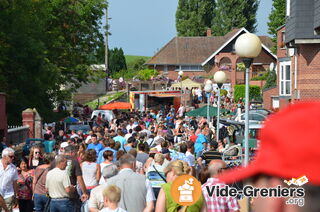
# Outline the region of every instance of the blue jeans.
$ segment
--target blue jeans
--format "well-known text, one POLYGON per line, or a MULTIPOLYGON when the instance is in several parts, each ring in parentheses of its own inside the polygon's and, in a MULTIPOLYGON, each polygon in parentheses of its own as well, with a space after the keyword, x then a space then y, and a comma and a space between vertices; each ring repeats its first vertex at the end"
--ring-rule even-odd
POLYGON ((36 212, 40 212, 44 211, 44 208, 46 203, 48 199, 49 198, 45 196, 47 195, 38 194, 34 194, 34 202, 35 210, 36 212))
POLYGON ((50 208, 50 212, 73 212, 74 209, 73 206, 72 202, 68 199, 51 199, 50 208))

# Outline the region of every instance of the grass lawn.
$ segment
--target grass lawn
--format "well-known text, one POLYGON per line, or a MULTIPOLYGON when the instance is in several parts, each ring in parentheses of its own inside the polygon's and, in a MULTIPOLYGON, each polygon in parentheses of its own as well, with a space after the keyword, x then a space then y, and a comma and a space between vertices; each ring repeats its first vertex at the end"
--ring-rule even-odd
POLYGON ((125 56, 127 67, 131 67, 134 63, 135 61, 141 58, 145 59, 146 60, 150 59, 152 57, 145 56, 141 56, 129 55, 125 55, 125 56))
MULTIPOLYGON (((114 99, 117 99, 124 95, 127 92, 118 92, 114 94, 109 95, 111 94, 104 95, 99 97, 99 106, 103 105, 104 104, 106 103, 104 102, 108 102, 114 99)), ((88 105, 91 109, 95 109, 97 107, 98 103, 98 99, 96 99, 94 100, 89 102, 84 105, 88 105)))

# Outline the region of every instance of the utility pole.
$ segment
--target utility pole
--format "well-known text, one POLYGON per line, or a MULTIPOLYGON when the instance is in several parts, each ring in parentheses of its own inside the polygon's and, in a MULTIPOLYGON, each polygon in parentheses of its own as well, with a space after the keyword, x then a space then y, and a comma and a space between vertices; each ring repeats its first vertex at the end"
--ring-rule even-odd
POLYGON ((106 29, 105 38, 106 36, 105 41, 105 71, 107 76, 106 77, 106 94, 108 91, 109 87, 109 83, 108 81, 109 77, 108 60, 108 6, 107 4, 106 13, 106 29))

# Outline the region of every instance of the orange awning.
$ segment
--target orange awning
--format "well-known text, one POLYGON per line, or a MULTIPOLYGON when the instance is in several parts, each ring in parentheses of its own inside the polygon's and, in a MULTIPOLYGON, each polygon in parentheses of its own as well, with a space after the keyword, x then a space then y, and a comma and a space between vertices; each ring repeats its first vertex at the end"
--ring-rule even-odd
POLYGON ((99 107, 100 110, 107 110, 122 109, 132 109, 132 107, 130 103, 126 102, 115 102, 107 104, 106 104, 99 107))

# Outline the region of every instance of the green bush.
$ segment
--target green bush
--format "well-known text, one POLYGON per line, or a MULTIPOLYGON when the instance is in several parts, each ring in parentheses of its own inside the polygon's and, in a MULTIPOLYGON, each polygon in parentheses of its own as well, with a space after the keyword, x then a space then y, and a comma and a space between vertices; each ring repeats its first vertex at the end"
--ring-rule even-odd
POLYGON ((143 64, 148 60, 145 58, 139 58, 133 62, 133 69, 136 70, 142 70, 146 68, 147 68, 146 65, 143 64))
POLYGON ((266 78, 266 83, 263 88, 264 89, 275 87, 277 84, 277 76, 275 72, 276 71, 269 71, 268 74, 269 72, 267 79, 266 78))
POLYGON ((144 70, 140 70, 137 75, 137 77, 141 80, 149 80, 152 78, 150 77, 154 77, 160 74, 159 73, 157 70, 151 69, 142 69, 144 70))
POLYGON ((242 61, 241 63, 237 63, 237 71, 242 72, 244 72, 246 70, 245 65, 242 61))
POLYGON ((131 79, 138 74, 138 71, 137 70, 129 69, 127 70, 121 70, 118 72, 112 74, 112 78, 115 79, 120 79, 118 78, 123 77, 125 80, 130 79, 131 79))
MULTIPOLYGON (((250 85, 249 90, 249 96, 250 100, 254 99, 256 101, 261 101, 262 99, 261 94, 261 90, 259 86, 250 85)), ((244 99, 245 97, 245 85, 235 85, 234 92, 234 98, 236 102, 239 101, 240 98, 244 99)))

